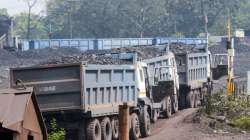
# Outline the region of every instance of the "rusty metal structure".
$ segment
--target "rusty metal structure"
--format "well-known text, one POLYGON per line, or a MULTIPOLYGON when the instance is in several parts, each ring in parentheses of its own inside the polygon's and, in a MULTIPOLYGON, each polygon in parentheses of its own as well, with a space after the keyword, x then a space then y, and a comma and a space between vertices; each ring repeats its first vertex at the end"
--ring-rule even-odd
POLYGON ((47 131, 39 108, 37 103, 36 98, 33 92, 33 88, 24 88, 20 89, 10 89, 0 90, 0 138, 4 140, 47 140, 47 131))

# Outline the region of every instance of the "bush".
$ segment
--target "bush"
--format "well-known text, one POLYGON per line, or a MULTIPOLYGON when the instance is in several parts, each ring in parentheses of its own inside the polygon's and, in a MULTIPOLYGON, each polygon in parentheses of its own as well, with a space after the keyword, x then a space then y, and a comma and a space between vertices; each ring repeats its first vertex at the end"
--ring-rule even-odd
POLYGON ((57 125, 56 119, 53 118, 50 123, 51 127, 51 131, 48 136, 48 140, 65 140, 65 130, 63 128, 59 128, 57 125))
POLYGON ((243 116, 236 118, 232 121, 233 125, 240 128, 245 129, 250 131, 250 116, 243 116))
POLYGON ((205 109, 206 114, 212 118, 216 118, 219 116, 225 116, 226 120, 227 120, 234 126, 243 129, 250 130, 250 101, 249 101, 247 96, 246 95, 236 96, 227 96, 226 93, 220 92, 215 94, 213 94, 209 99, 209 96, 207 96, 205 109))

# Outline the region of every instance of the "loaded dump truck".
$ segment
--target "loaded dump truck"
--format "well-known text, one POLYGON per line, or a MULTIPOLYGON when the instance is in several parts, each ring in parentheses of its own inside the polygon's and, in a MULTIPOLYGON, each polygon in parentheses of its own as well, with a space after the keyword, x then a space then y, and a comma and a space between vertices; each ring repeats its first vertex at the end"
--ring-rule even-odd
MULTIPOLYGON (((170 50, 174 53, 177 65, 178 73, 179 77, 180 91, 179 90, 180 95, 179 102, 181 107, 185 108, 186 107, 192 107, 190 108, 196 107, 200 104, 204 104, 205 100, 204 96, 206 93, 211 94, 213 87, 213 81, 215 78, 218 79, 223 76, 227 74, 228 66, 223 63, 218 63, 216 59, 221 59, 222 54, 211 54, 206 45, 188 45, 180 43, 175 43, 170 45, 170 50)), ((225 61, 227 60, 222 59, 225 61)))
POLYGON ((111 65, 89 64, 61 64, 35 67, 15 68, 10 70, 11 87, 15 88, 21 85, 34 87, 35 93, 37 97, 39 105, 44 116, 48 120, 56 118, 60 127, 66 128, 66 139, 83 140, 83 139, 94 140, 105 140, 118 139, 119 136, 118 131, 119 126, 118 121, 118 107, 125 102, 130 105, 130 139, 138 139, 140 136, 143 137, 149 136, 151 131, 150 127, 151 122, 155 122, 161 113, 167 117, 171 115, 172 111, 178 111, 178 106, 171 104, 177 101, 178 77, 176 80, 176 66, 174 56, 171 52, 167 54, 163 53, 161 56, 153 57, 142 62, 138 61, 136 54, 126 55, 118 55, 111 59, 130 60, 133 58, 133 64, 111 65), (146 62, 156 65, 153 67, 149 67, 146 62))
MULTIPOLYGON (((195 45, 179 43, 174 43, 165 45, 141 46, 138 46, 108 50, 100 51, 94 53, 98 55, 111 54, 122 53, 120 54, 129 53, 134 51, 141 54, 140 60, 147 63, 150 73, 154 76, 158 75, 155 70, 160 67, 167 66, 173 64, 174 75, 173 79, 176 79, 174 92, 177 92, 178 96, 174 96, 171 101, 174 108, 178 108, 178 104, 182 108, 192 107, 190 108, 196 107, 204 101, 204 94, 212 90, 212 77, 214 73, 218 77, 224 75, 227 70, 227 66, 221 65, 214 65, 214 60, 210 52, 207 48, 206 44, 200 45, 195 45), (158 55, 168 52, 168 56, 174 55, 171 59, 162 59, 158 55), (169 62, 165 63, 166 60, 169 62)), ((151 81, 155 84, 154 77, 151 77, 151 81)), ((90 54, 94 52, 89 51, 90 54)))

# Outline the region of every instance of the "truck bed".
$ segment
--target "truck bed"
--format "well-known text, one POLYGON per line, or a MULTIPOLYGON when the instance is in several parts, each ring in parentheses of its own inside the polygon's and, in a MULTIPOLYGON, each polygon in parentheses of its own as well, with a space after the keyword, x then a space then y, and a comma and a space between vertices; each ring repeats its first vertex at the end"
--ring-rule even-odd
POLYGON ((34 87, 35 92, 37 96, 39 105, 42 111, 50 111, 73 110, 80 110, 85 114, 93 116, 108 115, 114 114, 118 113, 118 106, 123 103, 126 102, 133 106, 137 105, 137 91, 135 73, 136 75, 135 69, 133 65, 92 65, 74 64, 69 65, 57 65, 37 67, 21 68, 17 68, 11 69, 10 73, 11 77, 11 87, 17 87, 16 80, 22 81, 25 86, 30 86, 34 87))

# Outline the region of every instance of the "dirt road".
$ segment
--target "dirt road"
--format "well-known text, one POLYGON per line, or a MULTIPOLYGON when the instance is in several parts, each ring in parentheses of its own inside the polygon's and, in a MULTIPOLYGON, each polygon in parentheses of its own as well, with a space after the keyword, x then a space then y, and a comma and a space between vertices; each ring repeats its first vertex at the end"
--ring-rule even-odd
POLYGON ((200 127, 199 123, 193 123, 192 119, 197 110, 198 109, 187 109, 185 110, 179 111, 179 112, 169 119, 159 119, 157 123, 153 125, 152 130, 152 136, 146 138, 140 139, 143 140, 250 140, 250 135, 248 134, 227 134, 209 133, 200 127))

